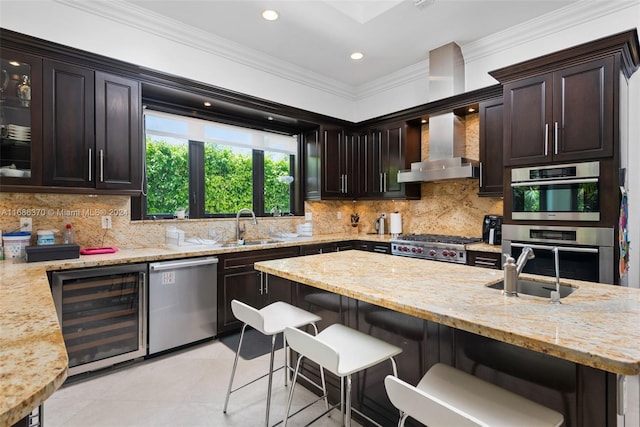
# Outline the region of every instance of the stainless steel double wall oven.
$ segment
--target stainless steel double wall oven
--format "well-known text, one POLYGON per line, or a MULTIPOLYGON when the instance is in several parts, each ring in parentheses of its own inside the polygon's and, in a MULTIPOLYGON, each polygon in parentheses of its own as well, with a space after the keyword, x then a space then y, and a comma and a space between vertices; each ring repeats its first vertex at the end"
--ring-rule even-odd
POLYGON ((502 227, 502 251, 516 257, 520 255, 523 247, 528 246, 534 248, 535 258, 526 263, 525 272, 550 276, 555 276, 555 269, 553 248, 558 247, 560 277, 612 284, 616 283, 615 252, 616 243, 615 230, 610 210, 615 207, 608 206, 609 195, 603 196, 608 187, 603 183, 609 181, 610 167, 603 167, 599 161, 514 168, 509 170, 510 184, 506 195, 509 199, 505 205, 510 212, 505 212, 506 220, 502 227))

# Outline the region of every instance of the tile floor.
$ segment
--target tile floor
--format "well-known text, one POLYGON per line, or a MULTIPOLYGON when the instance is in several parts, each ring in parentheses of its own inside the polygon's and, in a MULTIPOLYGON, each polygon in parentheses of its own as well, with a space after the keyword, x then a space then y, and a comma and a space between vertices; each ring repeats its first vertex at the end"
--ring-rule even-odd
MULTIPOLYGON (((251 427, 263 425, 266 393, 266 379, 232 394, 227 415, 221 413, 235 352, 216 340, 184 350, 130 365, 104 374, 66 384, 44 403, 44 426, 49 427, 81 427, 168 426, 231 426, 251 427)), ((284 415, 289 388, 283 387, 283 374, 280 370, 274 377, 271 416, 271 425, 277 423, 284 415)), ((630 377, 626 426, 640 426, 640 385, 638 376, 630 377)), ((251 360, 240 360, 237 373, 238 385, 263 373, 268 365, 268 355, 251 360)), ((322 404, 318 403, 311 408, 290 420, 289 425, 294 426, 304 425, 324 410, 322 404)), ((315 396, 302 387, 297 387, 293 405, 294 410, 313 400, 315 396)), ((332 427, 340 425, 338 413, 334 411, 331 417, 324 417, 313 425, 319 427, 332 427)), ((282 363, 283 350, 276 352, 276 363, 282 363)))
MULTIPOLYGON (((173 426, 240 426, 244 427, 263 426, 264 420, 267 382, 266 378, 231 395, 227 414, 223 414, 222 410, 235 352, 216 340, 187 349, 151 359, 86 379, 66 384, 47 400, 44 407, 44 426, 49 427, 74 427, 173 426)), ((271 426, 283 418, 289 389, 284 387, 284 375, 282 369, 274 375, 271 414, 271 426)), ((236 376, 237 384, 241 384, 266 372, 269 355, 250 360, 240 359, 236 376)), ((304 425, 325 410, 323 404, 320 402, 290 420, 288 425, 296 426, 304 425)), ((301 407, 316 397, 302 387, 297 387, 292 409, 301 407)), ((313 425, 320 427, 340 426, 339 412, 333 411, 331 417, 326 416, 313 425)), ((282 364, 283 349, 276 352, 276 364, 282 364)))

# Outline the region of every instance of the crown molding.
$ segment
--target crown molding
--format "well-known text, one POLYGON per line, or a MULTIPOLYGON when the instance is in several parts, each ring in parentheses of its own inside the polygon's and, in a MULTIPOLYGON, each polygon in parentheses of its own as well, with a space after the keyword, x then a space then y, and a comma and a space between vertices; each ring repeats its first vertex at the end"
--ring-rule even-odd
POLYGON ((57 3, 134 28, 140 31, 154 35, 228 60, 311 88, 353 101, 357 99, 357 94, 355 88, 296 65, 276 59, 259 51, 251 49, 229 40, 189 26, 181 22, 152 12, 121 0, 111 0, 107 2, 99 2, 76 0, 53 0, 57 3))
POLYGON ((638 5, 638 0, 626 1, 604 1, 582 0, 541 16, 461 46, 466 63, 471 62, 518 46, 539 38, 545 37, 598 18, 638 5))
POLYGON ((399 70, 388 75, 370 82, 364 84, 357 87, 356 94, 358 101, 392 89, 398 87, 406 85, 415 81, 428 81, 429 75, 429 61, 427 59, 399 70))

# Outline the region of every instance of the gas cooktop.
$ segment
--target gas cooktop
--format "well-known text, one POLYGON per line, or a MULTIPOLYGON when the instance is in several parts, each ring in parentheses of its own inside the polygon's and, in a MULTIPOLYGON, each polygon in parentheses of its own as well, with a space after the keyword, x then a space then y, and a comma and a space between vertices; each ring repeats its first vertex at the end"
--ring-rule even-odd
POLYGON ((409 235, 401 235, 390 240, 391 246, 391 253, 395 255, 434 260, 466 264, 466 252, 465 245, 471 243, 477 242, 481 240, 480 238, 475 238, 456 236, 429 234, 411 234, 409 235))

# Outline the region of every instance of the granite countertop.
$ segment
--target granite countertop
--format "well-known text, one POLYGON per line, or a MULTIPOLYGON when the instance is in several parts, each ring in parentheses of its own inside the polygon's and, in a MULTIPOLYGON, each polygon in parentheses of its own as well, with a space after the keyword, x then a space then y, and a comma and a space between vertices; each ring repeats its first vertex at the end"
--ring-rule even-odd
MULTIPOLYGON (((462 265, 423 260, 359 251, 340 252, 270 261, 260 261, 254 266, 258 270, 366 302, 522 347, 545 353, 580 364, 619 374, 636 375, 640 373, 640 289, 562 279, 562 283, 579 288, 558 305, 549 303, 549 299, 525 295, 516 298, 503 296, 500 291, 485 286, 502 281, 503 271, 462 265)), ((524 274, 522 278, 547 281, 551 278, 524 274)))
POLYGON ((49 285, 47 271, 104 266, 127 263, 146 262, 246 251, 353 240, 388 242, 391 236, 347 234, 332 234, 286 240, 268 244, 237 247, 191 246, 149 248, 120 250, 116 253, 86 256, 75 259, 27 263, 11 260, 0 261, 0 385, 0 426, 9 426, 26 416, 59 388, 67 377, 68 359, 49 285))

